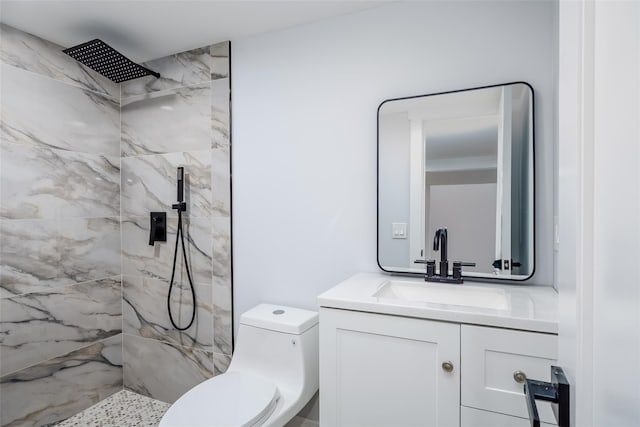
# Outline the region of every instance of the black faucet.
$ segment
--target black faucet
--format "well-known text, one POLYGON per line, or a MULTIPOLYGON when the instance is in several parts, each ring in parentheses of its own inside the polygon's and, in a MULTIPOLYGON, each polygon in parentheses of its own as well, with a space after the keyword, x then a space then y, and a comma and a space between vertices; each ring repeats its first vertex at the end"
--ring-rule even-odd
POLYGON ((435 233, 433 244, 433 250, 436 251, 440 250, 441 258, 439 265, 439 275, 446 278, 448 275, 447 243, 447 228, 439 228, 435 233))
POLYGON ((433 250, 441 252, 441 259, 439 263, 439 271, 436 276, 435 260, 424 260, 420 259, 413 262, 426 265, 425 281, 445 283, 454 283, 459 284, 463 283, 462 272, 462 266, 470 266, 474 267, 476 263, 456 261, 453 262, 453 275, 449 276, 447 253, 448 243, 448 234, 446 228, 439 228, 435 233, 433 244, 433 250))

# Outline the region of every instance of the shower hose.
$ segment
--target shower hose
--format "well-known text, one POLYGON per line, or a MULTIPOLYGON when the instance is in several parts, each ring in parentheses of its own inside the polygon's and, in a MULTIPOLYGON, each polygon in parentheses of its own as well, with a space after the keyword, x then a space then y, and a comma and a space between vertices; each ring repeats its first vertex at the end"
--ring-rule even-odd
POLYGON ((170 320, 173 327, 180 331, 184 331, 190 328, 195 320, 196 310, 196 299, 193 281, 191 276, 186 253, 184 236, 182 218, 182 212, 183 210, 182 203, 179 203, 177 208, 178 212, 178 222, 176 236, 176 242, 173 261, 173 265, 171 279, 167 299, 167 306, 170 320), (173 317, 171 309, 171 296, 174 283, 178 251, 178 247, 180 242, 182 243, 182 250, 185 267, 192 295, 193 307, 191 318, 187 326, 183 327, 178 326, 173 317))

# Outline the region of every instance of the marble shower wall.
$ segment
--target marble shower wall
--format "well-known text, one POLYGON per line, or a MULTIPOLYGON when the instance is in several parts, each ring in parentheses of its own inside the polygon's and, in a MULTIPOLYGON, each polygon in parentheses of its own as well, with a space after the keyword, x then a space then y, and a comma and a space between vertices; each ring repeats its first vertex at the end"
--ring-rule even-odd
MULTIPOLYGON (((230 360, 232 339, 231 300, 230 173, 230 141, 229 110, 230 104, 229 41, 148 62, 145 66, 162 74, 160 79, 148 77, 121 84, 121 181, 124 386, 128 389, 167 402, 172 402, 194 385, 226 370, 230 360), (189 260, 196 291, 196 321, 190 329, 182 333, 171 326, 166 307, 176 234, 177 212, 170 207, 176 200, 176 169, 179 165, 185 168, 185 196, 188 207, 184 226, 189 260), (168 216, 168 242, 148 246, 150 211, 166 211, 168 216)), ((179 257, 177 279, 171 298, 174 316, 182 326, 189 321, 193 304, 181 256, 179 257)))
POLYGON ((3 426, 44 425, 64 419, 121 389, 123 384, 122 355, 122 315, 120 213, 120 88, 109 80, 85 68, 61 52, 62 47, 4 25, 0 25, 0 83, 2 89, 0 127, 0 422, 3 426))

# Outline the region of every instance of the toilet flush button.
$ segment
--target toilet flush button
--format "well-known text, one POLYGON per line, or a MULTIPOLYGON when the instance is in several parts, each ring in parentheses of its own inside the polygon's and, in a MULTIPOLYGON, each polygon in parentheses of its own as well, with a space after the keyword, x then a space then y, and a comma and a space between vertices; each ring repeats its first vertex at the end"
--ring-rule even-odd
POLYGON ((285 311, 281 309, 277 309, 272 312, 272 314, 276 315, 280 315, 285 313, 285 311))

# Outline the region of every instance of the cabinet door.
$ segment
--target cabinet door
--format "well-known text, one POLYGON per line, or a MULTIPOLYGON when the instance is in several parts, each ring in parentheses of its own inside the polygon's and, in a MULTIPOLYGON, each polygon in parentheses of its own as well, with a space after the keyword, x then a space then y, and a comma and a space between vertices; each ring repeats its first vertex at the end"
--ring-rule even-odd
MULTIPOLYGON (((528 419, 528 413, 523 383, 517 381, 516 372, 520 372, 528 378, 545 381, 550 381, 550 366, 556 363, 558 339, 556 335, 475 326, 463 325, 461 329, 461 358, 463 367, 461 387, 462 393, 462 405, 506 414, 528 419)), ((555 423, 555 417, 552 412, 549 402, 537 401, 538 408, 542 422, 555 423)))
POLYGON ((427 426, 459 427, 460 325, 393 316, 320 308, 320 422, 323 427, 427 426), (453 364, 453 371, 447 372, 442 366, 445 361, 453 364))
MULTIPOLYGON (((531 423, 528 419, 515 417, 503 414, 475 409, 462 406, 461 409, 461 427, 530 427, 531 423)), ((555 427, 552 424, 542 423, 542 427, 555 427)))

